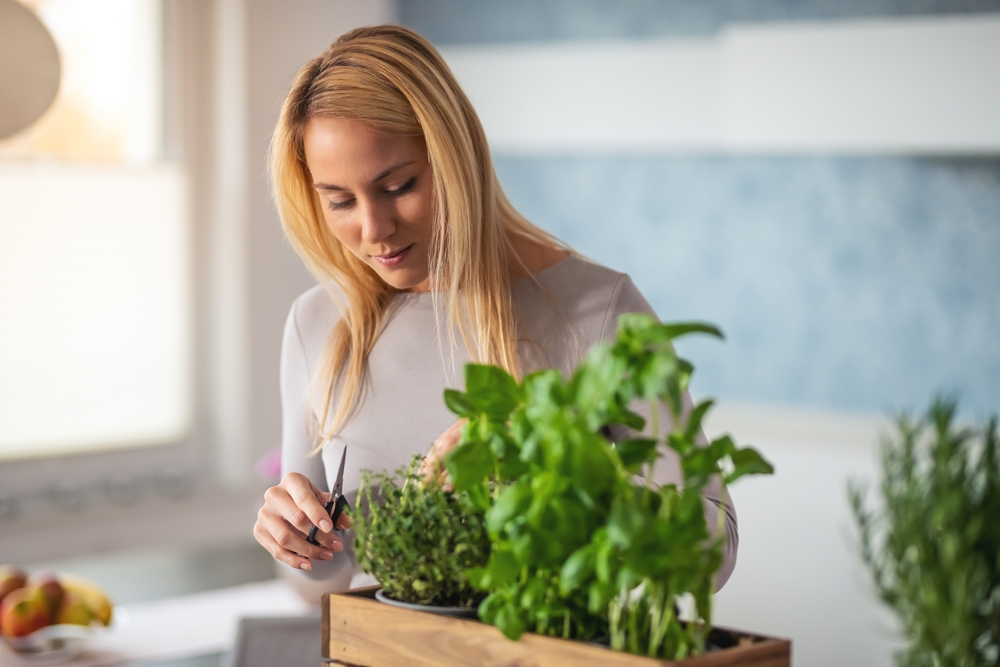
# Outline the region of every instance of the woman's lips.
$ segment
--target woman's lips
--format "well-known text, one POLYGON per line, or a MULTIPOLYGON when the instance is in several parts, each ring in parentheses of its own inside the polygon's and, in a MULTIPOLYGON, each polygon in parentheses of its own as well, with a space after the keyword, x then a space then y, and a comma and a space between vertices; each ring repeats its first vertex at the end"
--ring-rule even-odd
POLYGON ((372 258, 383 266, 394 266, 400 263, 407 255, 413 244, 393 253, 377 256, 372 254, 372 258))

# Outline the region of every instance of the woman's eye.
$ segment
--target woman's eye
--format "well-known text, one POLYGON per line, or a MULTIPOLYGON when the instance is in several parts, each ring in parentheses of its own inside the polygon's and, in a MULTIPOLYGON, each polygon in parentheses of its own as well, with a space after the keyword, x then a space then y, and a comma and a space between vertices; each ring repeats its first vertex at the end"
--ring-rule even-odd
POLYGON ((332 200, 328 202, 328 208, 333 211, 344 210, 350 208, 353 204, 353 199, 349 199, 351 200, 337 201, 332 200))
POLYGON ((388 194, 393 197, 400 196, 409 192, 413 189, 417 178, 414 176, 398 187, 393 189, 387 190, 388 194))

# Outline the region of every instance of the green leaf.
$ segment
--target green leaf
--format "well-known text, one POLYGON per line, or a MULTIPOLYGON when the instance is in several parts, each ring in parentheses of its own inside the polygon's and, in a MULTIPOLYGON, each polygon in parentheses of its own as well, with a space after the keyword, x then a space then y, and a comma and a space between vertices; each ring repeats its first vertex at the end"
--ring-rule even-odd
POLYGON ((525 630, 525 625, 519 614, 518 610, 512 603, 508 602, 499 610, 494 619, 494 624, 507 638, 515 641, 519 639, 525 630))
POLYGON ((492 593, 483 599, 478 608, 478 615, 481 621, 488 624, 493 624, 496 616, 505 603, 504 597, 498 593, 492 593))
POLYGON ((466 398, 476 410, 486 415, 490 420, 504 422, 508 421, 511 414, 521 401, 522 393, 516 380, 502 368, 496 366, 477 364, 467 364, 465 368, 466 398))
POLYGON ((523 609, 530 610, 539 606, 544 603, 548 588, 545 581, 538 577, 532 577, 523 588, 520 600, 520 605, 523 609))
POLYGON ((482 568, 477 568, 474 573, 469 571, 470 581, 475 577, 475 586, 480 589, 494 591, 515 581, 521 568, 510 549, 496 548, 491 552, 487 565, 482 568))
POLYGON ((567 464, 565 473, 571 483, 585 489, 595 496, 600 496, 613 485, 616 475, 608 443, 599 435, 586 432, 577 432, 569 439, 568 455, 564 458, 567 464))
POLYGON ((470 486, 467 491, 469 504, 475 512, 481 514, 486 512, 491 506, 491 499, 488 484, 482 483, 470 486))
POLYGON ((596 549, 594 545, 589 544, 580 548, 568 557, 560 570, 559 581, 560 594, 565 597, 581 586, 594 572, 596 560, 596 549))
POLYGON ((539 562, 544 542, 544 538, 537 536, 534 531, 529 528, 525 528, 513 541, 513 554, 519 564, 528 565, 533 565, 539 562))
POLYGON ((637 505, 621 503, 613 508, 607 524, 609 541, 616 546, 625 549, 631 547, 635 539, 646 529, 648 521, 643 511, 637 505))
POLYGON ((643 577, 634 569, 628 565, 626 565, 620 569, 616 578, 616 588, 620 590, 624 589, 629 590, 635 588, 642 581, 643 577))
POLYGON ((505 480, 516 479, 527 470, 527 466, 521 459, 521 450, 512 437, 505 424, 490 423, 488 427, 488 439, 490 448, 496 457, 498 466, 497 470, 501 478, 505 480))
POLYGON ((633 438, 615 443, 615 450, 626 469, 633 473, 638 473, 642 465, 650 463, 657 458, 657 440, 642 438, 633 438))
POLYGON ((676 357, 671 354, 660 354, 658 355, 649 355, 635 364, 634 375, 638 395, 647 400, 651 400, 663 395, 669 391, 672 384, 676 384, 676 380, 681 367, 676 357))
POLYGON ((517 456, 505 456, 502 460, 498 461, 498 474, 501 480, 509 480, 518 478, 528 470, 528 465, 521 459, 519 450, 517 456))
POLYGON ((610 584, 597 581, 591 584, 588 590, 588 611, 593 614, 603 616, 607 614, 608 605, 614 595, 615 591, 614 587, 610 584))
POLYGON ((753 474, 773 474, 774 470, 773 466, 758 452, 752 448, 748 447, 732 452, 730 457, 734 466, 733 471, 728 474, 725 479, 726 484, 730 484, 744 475, 753 474))
POLYGON ((706 399, 698 404, 690 413, 687 418, 684 433, 686 438, 691 441, 694 441, 700 431, 703 419, 707 413, 714 405, 714 400, 710 399, 706 399))
POLYGON ((600 582, 610 585, 616 575, 618 564, 618 558, 613 545, 609 541, 598 545, 595 563, 595 571, 600 582))
POLYGON ((665 336, 672 340, 687 335, 694 333, 706 334, 723 340, 725 337, 721 330, 716 326, 702 322, 677 322, 677 323, 660 324, 665 336))
POLYGON ((494 535, 500 534, 508 522, 519 516, 530 506, 532 499, 532 491, 530 483, 522 480, 514 483, 502 491, 492 507, 486 512, 486 523, 488 531, 494 535))
POLYGON ((468 417, 473 415, 477 412, 464 393, 451 389, 444 390, 444 400, 447 407, 454 413, 460 417, 468 417))
POLYGON ((467 490, 480 483, 494 471, 495 459, 487 444, 478 440, 467 440, 462 442, 445 457, 445 463, 456 491, 467 490))

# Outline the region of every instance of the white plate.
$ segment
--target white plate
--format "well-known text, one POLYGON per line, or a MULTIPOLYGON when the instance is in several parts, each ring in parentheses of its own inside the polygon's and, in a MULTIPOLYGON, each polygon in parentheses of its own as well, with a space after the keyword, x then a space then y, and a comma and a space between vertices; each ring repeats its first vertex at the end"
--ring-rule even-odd
POLYGON ((114 607, 111 623, 106 627, 97 624, 88 626, 65 624, 47 626, 23 637, 2 637, 3 642, 11 652, 20 659, 37 664, 53 664, 67 661, 76 656, 82 648, 86 639, 97 634, 105 632, 112 628, 121 628, 127 621, 127 613, 123 607, 114 607))

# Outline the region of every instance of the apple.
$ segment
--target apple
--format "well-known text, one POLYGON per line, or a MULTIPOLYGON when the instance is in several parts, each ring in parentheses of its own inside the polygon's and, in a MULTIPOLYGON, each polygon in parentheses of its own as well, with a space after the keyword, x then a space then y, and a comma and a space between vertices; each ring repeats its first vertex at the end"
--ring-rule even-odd
POLYGON ((51 615, 46 601, 29 588, 20 588, 8 594, 0 604, 0 631, 3 635, 11 637, 19 637, 27 635, 51 623, 51 615))
POLYGON ((81 597, 68 590, 63 597, 61 604, 54 618, 54 624, 72 624, 76 625, 89 626, 93 616, 85 602, 81 597))
POLYGON ((48 607, 50 615, 54 615, 60 607, 65 591, 56 574, 52 572, 39 572, 30 576, 26 586, 44 600, 48 607))
POLYGON ((8 593, 25 586, 27 578, 26 573, 18 567, 11 565, 0 566, 0 602, 8 593))

